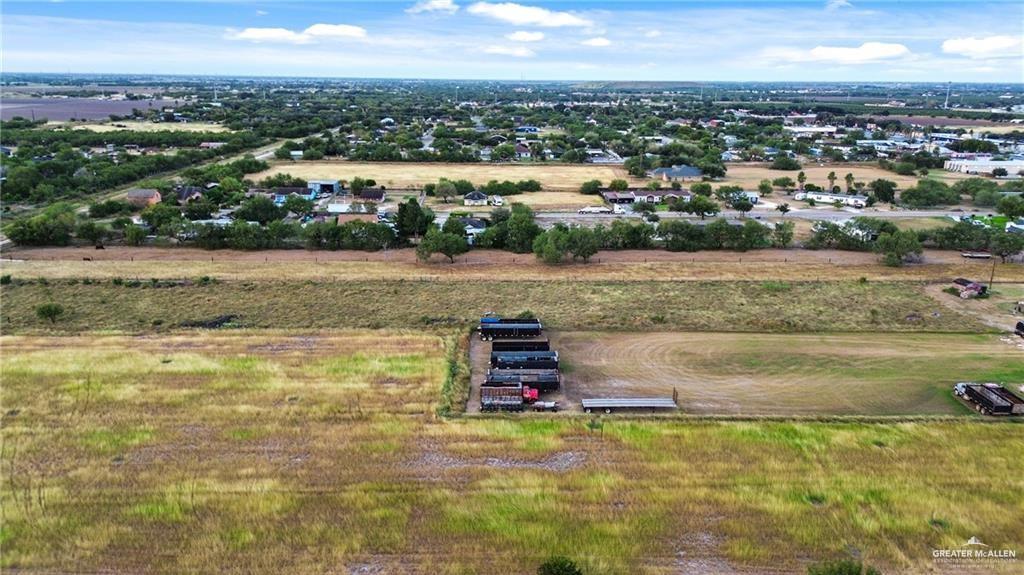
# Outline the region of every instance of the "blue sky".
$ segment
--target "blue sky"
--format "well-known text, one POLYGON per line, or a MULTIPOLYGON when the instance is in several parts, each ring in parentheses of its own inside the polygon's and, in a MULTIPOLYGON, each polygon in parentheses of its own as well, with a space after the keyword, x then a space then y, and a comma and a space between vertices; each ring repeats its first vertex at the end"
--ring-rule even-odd
POLYGON ((6 72, 122 72, 127 73, 559 80, 785 81, 901 81, 1024 82, 1024 2, 958 2, 825 0, 801 1, 520 2, 452 0, 424 0, 361 2, 87 2, 83 1, 25 2, 6 0, 2 4, 2 67, 6 72))

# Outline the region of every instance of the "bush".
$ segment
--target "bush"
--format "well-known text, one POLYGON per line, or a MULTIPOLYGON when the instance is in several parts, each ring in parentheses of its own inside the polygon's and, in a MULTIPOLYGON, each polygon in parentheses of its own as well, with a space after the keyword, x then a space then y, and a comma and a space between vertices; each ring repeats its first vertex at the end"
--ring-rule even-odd
POLYGON ((39 304, 35 309, 36 315, 41 319, 50 321, 51 323, 55 323, 59 316, 64 315, 64 309, 61 305, 54 303, 39 304))
POLYGON ((560 556, 556 556, 548 559, 539 566, 537 571, 538 575, 583 575, 582 570, 571 560, 565 557, 560 556))
POLYGON ((5 274, 1 276, 0 277, 0 285, 10 285, 12 282, 12 278, 11 274, 5 274))
POLYGON ((770 169, 792 171, 801 170, 801 165, 796 160, 784 155, 778 155, 770 165, 770 169))
POLYGON ((881 575, 878 570, 870 566, 865 566, 859 561, 849 559, 844 560, 832 561, 810 566, 808 568, 808 575, 881 575))

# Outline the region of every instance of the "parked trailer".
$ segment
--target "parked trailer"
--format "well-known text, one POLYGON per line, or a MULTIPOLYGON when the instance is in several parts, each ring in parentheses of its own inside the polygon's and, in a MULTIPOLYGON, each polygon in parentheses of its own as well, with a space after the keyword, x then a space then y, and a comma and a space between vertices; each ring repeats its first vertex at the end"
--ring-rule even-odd
POLYGON ((478 327, 479 339, 487 341, 497 339, 511 339, 530 338, 539 336, 542 332, 542 325, 538 322, 523 322, 515 323, 493 322, 484 322, 482 321, 478 327))
POLYGON ((558 369, 559 365, 558 352, 554 351, 532 351, 528 352, 491 352, 490 368, 505 369, 558 369))
POLYGON ((1024 400, 1023 400, 1001 385, 993 383, 981 383, 961 382, 954 385, 954 394, 975 404, 977 410, 981 413, 987 415, 1019 415, 1024 414, 1024 400))
POLYGON ((507 385, 524 384, 544 392, 559 390, 561 379, 558 370, 554 369, 493 369, 488 371, 484 385, 507 385))
POLYGON ((480 324, 533 324, 540 325, 539 319, 533 318, 504 318, 489 316, 485 316, 480 319, 480 324))
POLYGON ((540 338, 536 339, 512 339, 492 342, 491 347, 492 351, 497 352, 541 351, 550 351, 550 344, 548 338, 540 338))
POLYGON ((583 408, 586 413, 591 413, 595 411, 602 411, 605 413, 612 413, 612 410, 628 408, 654 408, 677 409, 678 407, 675 397, 642 397, 640 398, 600 398, 582 399, 582 404, 583 408))
POLYGON ((537 390, 519 384, 515 386, 481 386, 481 411, 487 412, 504 411, 523 411, 524 405, 535 402, 538 397, 537 390))

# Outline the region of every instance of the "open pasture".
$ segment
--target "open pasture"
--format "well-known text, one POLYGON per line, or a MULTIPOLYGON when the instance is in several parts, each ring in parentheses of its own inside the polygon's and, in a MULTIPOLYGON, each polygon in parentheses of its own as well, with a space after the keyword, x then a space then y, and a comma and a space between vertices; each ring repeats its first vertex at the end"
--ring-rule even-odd
POLYGON ((671 396, 674 388, 678 393, 680 412, 692 414, 767 415, 815 416, 820 415, 934 415, 971 413, 951 398, 951 386, 962 380, 1001 381, 1016 387, 1024 384, 1024 367, 1020 350, 992 335, 926 334, 761 334, 685 333, 551 332, 550 337, 562 360, 569 366, 564 389, 575 409, 581 397, 671 396))
POLYGON ((127 121, 92 123, 72 123, 50 122, 52 124, 77 130, 86 130, 95 132, 134 131, 147 132, 170 131, 197 132, 230 132, 228 128, 220 124, 208 122, 163 122, 127 121))
MULTIPOLYGON (((903 176, 881 168, 876 163, 858 163, 817 165, 808 163, 802 169, 807 177, 807 182, 828 189, 828 174, 835 171, 836 177, 835 184, 845 189, 845 174, 852 173, 858 182, 868 183, 876 179, 884 179, 896 182, 899 188, 903 189, 914 186, 920 178, 912 176, 903 176)), ((712 183, 715 187, 722 185, 737 185, 749 190, 756 190, 759 182, 765 179, 772 180, 786 176, 796 181, 798 171, 771 170, 766 163, 728 163, 726 176, 722 181, 712 183)), ((951 184, 960 179, 967 179, 970 175, 937 170, 931 170, 930 177, 951 184)), ((784 194, 777 190, 769 199, 785 198, 784 194)))
POLYGON ((590 574, 751 573, 803 573, 807 562, 856 553, 885 572, 934 573, 930 549, 957 546, 977 532, 992 546, 1018 548, 1024 545, 1024 504, 1020 499, 1024 446, 1016 425, 941 421, 887 424, 750 422, 699 422, 538 417, 437 419, 431 411, 445 375, 445 337, 397 332, 244 332, 183 333, 158 336, 4 337, 2 438, 3 570, 26 572, 413 573, 530 573, 545 557, 559 553, 576 559, 590 574))
POLYGON ((640 182, 629 177, 621 166, 581 165, 553 163, 526 163, 522 164, 474 163, 460 164, 433 162, 424 163, 406 162, 357 162, 324 160, 320 161, 273 161, 270 170, 252 175, 252 179, 260 179, 281 173, 286 173, 309 180, 314 179, 328 179, 349 180, 358 177, 375 179, 378 184, 391 188, 420 188, 428 183, 436 183, 441 177, 453 180, 466 179, 478 185, 484 184, 491 180, 514 181, 533 179, 538 180, 547 190, 576 191, 583 182, 596 179, 606 184, 616 178, 628 179, 636 183, 640 182))

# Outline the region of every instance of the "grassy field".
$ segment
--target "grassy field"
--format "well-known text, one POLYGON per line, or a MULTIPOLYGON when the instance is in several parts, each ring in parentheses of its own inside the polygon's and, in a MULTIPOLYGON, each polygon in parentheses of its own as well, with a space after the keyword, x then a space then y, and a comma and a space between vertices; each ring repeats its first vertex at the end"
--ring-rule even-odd
POLYGON ((108 132, 128 130, 145 132, 166 131, 209 132, 229 132, 228 128, 219 124, 208 122, 162 122, 126 121, 95 123, 86 123, 48 122, 48 125, 68 127, 77 130, 87 130, 97 132, 108 132))
MULTIPOLYGON (((674 253, 661 250, 638 250, 599 252, 590 262, 552 266, 540 263, 531 255, 479 249, 458 257, 454 265, 438 254, 430 264, 418 263, 413 249, 388 250, 384 252, 281 250, 262 251, 208 250, 185 248, 132 248, 112 246, 100 252, 89 248, 48 248, 24 249, 5 253, 12 260, 0 260, 3 272, 17 278, 79 279, 149 278, 168 279, 197 278, 203 276, 239 280, 289 279, 294 280, 414 279, 449 280, 599 280, 642 281, 746 280, 752 277, 774 281, 847 280, 947 282, 956 277, 988 277, 992 263, 962 258, 958 252, 924 251, 924 263, 895 268, 881 265, 876 253, 830 250, 762 250, 744 253, 717 251, 674 253)), ((997 263, 996 275, 1002 281, 1024 281, 1024 265, 997 263)), ((810 224, 800 221, 797 226, 797 235, 810 235, 810 224)))
MULTIPOLYGON (((522 203, 537 211, 574 211, 586 206, 600 206, 605 204, 599 196, 586 195, 573 191, 541 191, 520 194, 505 197, 506 202, 522 203)), ((461 201, 457 202, 444 203, 432 198, 428 203, 432 208, 441 211, 468 209, 481 210, 486 213, 490 211, 493 207, 481 208, 466 208, 461 205, 461 201)))
MULTIPOLYGON (((876 163, 852 163, 848 164, 806 165, 802 168, 807 177, 807 183, 811 183, 827 188, 828 184, 827 176, 831 171, 837 174, 836 184, 846 189, 844 178, 847 173, 853 173, 856 180, 867 183, 877 179, 885 179, 896 182, 901 189, 916 185, 919 178, 903 176, 881 168, 876 163)), ((723 181, 714 185, 738 185, 750 190, 756 190, 760 181, 764 179, 771 180, 782 177, 789 177, 795 181, 798 171, 785 171, 769 169, 766 164, 729 163, 727 167, 727 174, 723 181)), ((933 170, 932 175, 935 179, 952 183, 956 180, 971 177, 965 174, 933 170)), ((777 192, 772 198, 783 198, 777 192)))
POLYGON ((563 387, 574 405, 579 398, 610 396, 670 396, 676 390, 682 413, 753 415, 895 415, 971 413, 951 397, 950 387, 957 381, 998 381, 1024 385, 1024 363, 1019 350, 993 335, 928 334, 788 334, 784 335, 658 332, 648 333, 554 332, 549 335, 562 360, 571 367, 563 387))
POLYGON ((542 417, 439 420, 432 412, 444 378, 446 337, 399 332, 239 332, 156 336, 3 337, 4 411, 2 433, 3 569, 34 572, 528 573, 546 556, 564 553, 593 573, 801 573, 806 562, 856 553, 887 572, 933 572, 931 548, 956 548, 975 534, 995 548, 1024 546, 1023 447, 1019 426, 948 421, 886 424, 605 420, 542 417))
POLYGON ((319 161, 273 161, 270 170, 252 175, 255 180, 281 173, 286 173, 306 179, 329 179, 350 180, 356 177, 371 178, 388 187, 421 187, 426 184, 436 182, 442 177, 454 180, 465 179, 479 185, 492 180, 517 180, 535 179, 541 182, 544 188, 552 190, 577 190, 582 182, 597 179, 606 184, 613 179, 620 178, 638 181, 629 177, 620 166, 578 165, 554 163, 510 164, 472 163, 466 164, 398 162, 394 163, 335 161, 319 161))
POLYGON ((46 280, 18 281, 2 288, 5 333, 63 331, 117 330, 130 332, 163 330, 224 315, 236 315, 235 324, 260 328, 422 327, 472 324, 484 312, 495 311, 509 316, 527 309, 543 318, 549 327, 567 329, 775 332, 824 331, 981 331, 989 329, 967 316, 949 309, 924 294, 923 285, 909 283, 851 282, 632 282, 556 280, 544 282, 514 281, 230 281, 207 284, 145 281, 118 285, 113 281, 46 280), (61 303, 67 311, 54 325, 35 316, 35 307, 48 301, 61 303))

